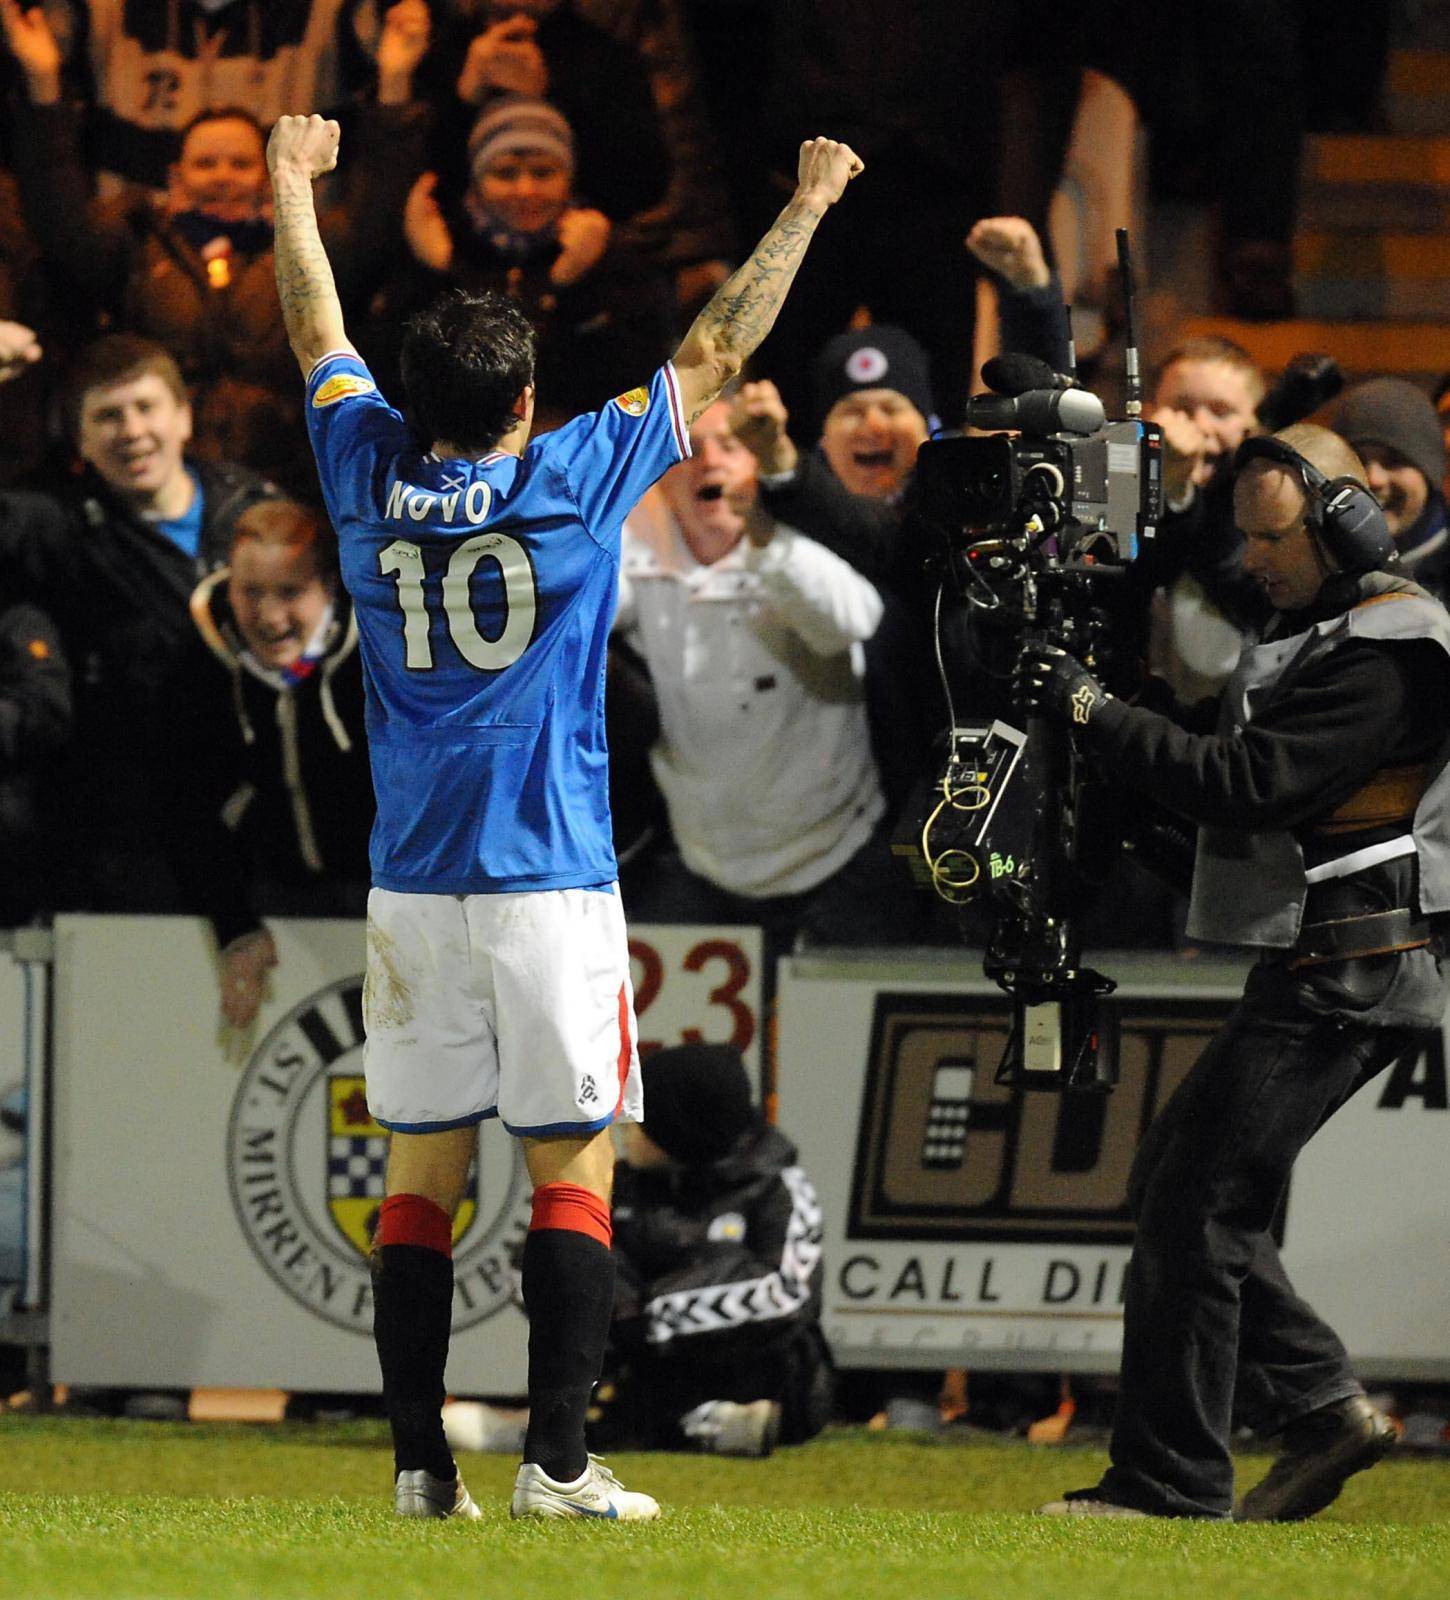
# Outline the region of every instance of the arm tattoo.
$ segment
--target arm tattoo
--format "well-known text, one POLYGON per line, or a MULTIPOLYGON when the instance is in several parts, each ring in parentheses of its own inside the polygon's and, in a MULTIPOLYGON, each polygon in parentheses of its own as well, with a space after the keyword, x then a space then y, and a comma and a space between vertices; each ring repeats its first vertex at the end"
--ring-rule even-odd
POLYGON ((300 359, 307 353, 319 354, 343 341, 342 315, 330 265, 319 234, 311 182, 299 174, 278 174, 274 181, 274 253, 278 292, 289 341, 300 359))
POLYGON ((822 215, 797 199, 792 200, 743 265, 723 284, 697 318, 694 330, 710 345, 731 357, 736 366, 742 365, 763 340, 774 323, 822 215))

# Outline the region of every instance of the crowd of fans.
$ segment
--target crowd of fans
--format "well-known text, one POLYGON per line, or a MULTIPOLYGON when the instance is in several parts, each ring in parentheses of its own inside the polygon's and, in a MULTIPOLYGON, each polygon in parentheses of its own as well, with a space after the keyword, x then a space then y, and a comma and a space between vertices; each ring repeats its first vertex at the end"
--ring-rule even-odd
MULTIPOLYGON (((796 939, 873 944, 957 937, 942 911, 914 900, 889 844, 946 718, 932 655, 934 592, 909 494, 917 447, 962 418, 969 391, 975 272, 997 284, 1004 346, 1068 365, 1067 325, 1043 224, 1083 66, 1118 72, 1155 127, 1154 71, 1166 61, 1210 109, 1243 73, 1245 47, 1179 27, 1147 53, 1133 28, 1039 30, 1014 8, 907 7, 882 30, 870 5, 607 0, 325 0, 286 6, 187 0, 151 11, 101 0, 33 6, 3 0, 6 195, 0 239, 0 434, 0 917, 11 924, 61 909, 206 913, 218 938, 225 1017, 248 1022, 274 956, 267 914, 356 914, 364 903, 370 806, 355 629, 316 488, 275 293, 264 144, 281 109, 326 108, 350 125, 348 160, 321 222, 349 318, 385 393, 393 390, 402 321, 444 287, 493 287, 518 297, 541 329, 538 388, 544 427, 646 378, 774 196, 796 137, 819 126, 851 141, 868 164, 857 203, 831 220, 752 381, 695 422, 692 455, 630 517, 610 678, 613 790, 627 905, 637 919, 757 921, 777 952, 796 939), (720 11, 760 62, 760 105, 742 104, 720 11), (1009 126, 1028 94, 1055 113, 1009 126)), ((1223 472, 1273 377, 1225 340, 1190 340, 1159 362, 1150 408, 1165 430, 1168 513, 1156 551, 1135 570, 1125 624, 1144 661, 1183 695, 1214 690, 1262 604, 1240 573, 1223 472)), ((1440 593, 1449 572, 1441 424, 1428 394, 1384 378, 1346 395, 1337 423, 1363 456, 1412 574, 1440 593)), ((1244 273, 1286 244, 1293 197, 1254 202, 1241 169, 1224 224, 1225 306, 1253 314, 1244 273)), ((1174 943, 1178 902, 1125 866, 1093 916, 1097 942, 1174 943)), ((942 637, 962 716, 1004 710, 1002 678, 982 670, 969 619, 948 605, 942 637)), ((1286 82, 1307 69, 1288 2, 1250 8, 1286 82)), ((1336 115, 1370 103, 1383 30, 1355 41, 1360 73, 1336 115)), ((1184 128, 1182 111, 1154 129, 1167 151, 1184 128)), ((1298 91, 1276 106, 1303 133, 1298 91)))

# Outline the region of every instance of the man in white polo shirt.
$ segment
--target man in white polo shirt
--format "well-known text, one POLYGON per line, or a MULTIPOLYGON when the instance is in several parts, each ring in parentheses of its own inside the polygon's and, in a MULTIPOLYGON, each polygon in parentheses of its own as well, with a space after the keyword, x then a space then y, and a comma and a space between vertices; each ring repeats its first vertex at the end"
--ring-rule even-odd
POLYGON ((756 499, 756 459, 730 429, 731 405, 722 400, 709 407, 691 428, 691 454, 648 494, 626 522, 616 631, 644 657, 658 693, 662 729, 651 763, 666 802, 678 852, 649 861, 625 890, 631 916, 648 920, 758 922, 779 949, 801 930, 817 942, 883 943, 903 937, 914 910, 907 879, 893 868, 881 825, 886 808, 866 729, 863 647, 879 623, 883 606, 875 588, 838 557, 764 513, 756 499))

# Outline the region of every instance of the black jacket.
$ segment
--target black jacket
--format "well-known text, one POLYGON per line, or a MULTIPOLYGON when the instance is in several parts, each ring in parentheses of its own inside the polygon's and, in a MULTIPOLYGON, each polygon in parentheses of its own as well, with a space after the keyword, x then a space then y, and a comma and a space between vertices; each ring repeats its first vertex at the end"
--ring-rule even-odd
POLYGON ((777 1129, 760 1127, 746 1134, 732 1153, 706 1166, 645 1169, 617 1166, 614 1199, 614 1244, 618 1267, 614 1335, 622 1345, 641 1344, 655 1357, 717 1363, 747 1360, 788 1342, 819 1319, 821 1296, 821 1212, 812 1186, 797 1162, 796 1148, 777 1129))
POLYGON ((46 875, 38 778, 43 767, 56 758, 71 730, 73 707, 70 674, 58 633, 50 619, 33 605, 0 605, 0 927, 29 915, 46 875))
POLYGON ((191 558, 112 495, 91 472, 57 492, 12 491, 0 495, 0 584, 43 607, 56 624, 75 675, 77 731, 57 796, 77 859, 94 849, 151 847, 171 807, 169 712, 176 665, 194 637, 188 602, 199 578, 223 561, 235 519, 245 507, 273 492, 267 482, 240 468, 192 462, 203 489, 204 513, 198 555, 191 558))
POLYGON ((180 666, 176 710, 177 803, 186 816, 167 836, 174 842, 177 872, 195 909, 209 916, 221 946, 258 926, 265 911, 334 915, 358 910, 369 879, 368 842, 375 811, 365 736, 363 675, 355 616, 349 598, 340 591, 325 647, 313 670, 293 683, 257 667, 236 630, 222 568, 198 584, 190 605, 198 640, 180 666))
MULTIPOLYGON (((1088 746, 1108 758, 1118 779, 1200 825, 1255 831, 1286 827, 1300 834, 1309 864, 1344 852, 1344 840, 1315 838, 1312 824, 1329 815, 1376 771, 1429 761, 1445 740, 1450 682, 1442 653, 1430 641, 1393 644, 1362 638, 1327 654, 1266 703, 1248 726, 1229 734, 1213 731, 1214 701, 1183 709, 1161 696, 1162 710, 1111 699, 1093 716, 1085 736, 1088 746)), ((1275 636, 1287 638, 1347 609, 1360 598, 1352 579, 1329 582, 1312 608, 1282 616, 1275 636)), ((1355 835, 1356 844, 1376 842, 1378 834, 1355 835)))

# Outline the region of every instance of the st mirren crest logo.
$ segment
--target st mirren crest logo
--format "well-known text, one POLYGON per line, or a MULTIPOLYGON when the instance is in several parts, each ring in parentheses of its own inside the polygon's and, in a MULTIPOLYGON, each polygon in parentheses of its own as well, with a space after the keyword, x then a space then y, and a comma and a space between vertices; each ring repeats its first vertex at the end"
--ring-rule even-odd
MULTIPOLYGON (((334 982, 305 999, 267 1035, 248 1062, 235 1093, 227 1135, 228 1177, 236 1216, 260 1265, 285 1292, 316 1315, 353 1332, 371 1335, 372 1299, 368 1258, 377 1212, 383 1198, 388 1135, 368 1111, 362 1072, 362 977, 334 982)), ((529 1185, 518 1146, 495 1129, 488 1147, 476 1157, 454 1232, 455 1293, 452 1326, 455 1334, 494 1315, 511 1302, 513 1277, 512 1258, 527 1232, 530 1213, 529 1185)))
MULTIPOLYGON (((363 1076, 352 1073, 330 1073, 327 1082, 327 1202, 329 1214, 345 1239, 366 1258, 369 1254, 379 1208, 384 1197, 388 1140, 388 1131, 371 1119, 363 1076)), ((466 1192, 453 1226, 455 1246, 465 1237, 477 1211, 477 1159, 468 1174, 466 1192)))

